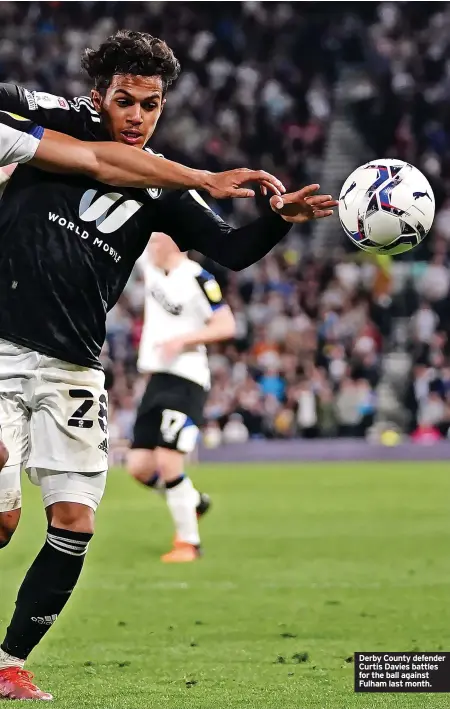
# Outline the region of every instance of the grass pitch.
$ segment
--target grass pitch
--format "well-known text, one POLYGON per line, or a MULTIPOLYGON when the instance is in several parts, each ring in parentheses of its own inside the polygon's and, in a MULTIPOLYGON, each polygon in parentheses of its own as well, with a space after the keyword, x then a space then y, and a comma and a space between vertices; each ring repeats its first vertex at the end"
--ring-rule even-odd
MULTIPOLYGON (((172 533, 165 504, 159 496, 138 486, 119 470, 111 473, 107 493, 98 514, 97 527, 80 584, 63 615, 31 657, 30 665, 40 686, 56 695, 55 709, 363 709, 383 707, 448 709, 450 696, 435 694, 353 694, 353 664, 348 660, 355 651, 425 651, 450 650, 450 473, 446 464, 385 464, 204 466, 193 472, 196 485, 213 496, 214 509, 201 524, 206 557, 192 565, 163 566, 158 555, 168 549, 172 533)), ((43 540, 45 525, 38 491, 24 481, 25 507, 20 528, 11 545, 0 554, 0 636, 6 628, 18 584, 43 540)))

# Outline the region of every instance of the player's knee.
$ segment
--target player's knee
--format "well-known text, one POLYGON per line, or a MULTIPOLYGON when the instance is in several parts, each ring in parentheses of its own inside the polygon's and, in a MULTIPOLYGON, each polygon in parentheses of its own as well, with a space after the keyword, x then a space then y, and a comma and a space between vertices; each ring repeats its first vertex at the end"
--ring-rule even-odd
POLYGON ((9 453, 8 450, 5 445, 1 440, 0 443, 0 470, 5 466, 7 462, 9 457, 9 453))
POLYGON ((154 451, 141 449, 133 449, 129 451, 127 462, 127 470, 129 474, 137 480, 143 483, 147 483, 149 479, 153 476, 156 470, 156 467, 154 451))
POLYGON ((48 507, 46 511, 49 524, 54 527, 61 529, 65 529, 78 532, 93 534, 95 525, 95 514, 93 509, 87 505, 71 502, 58 502, 48 507))
POLYGON ((165 480, 171 480, 182 474, 184 467, 184 455, 178 451, 162 448, 158 448, 156 451, 156 464, 161 477, 165 480))
POLYGON ((21 508, 13 510, 6 512, 0 512, 0 549, 6 547, 10 541, 18 525, 18 523, 20 518, 21 508))

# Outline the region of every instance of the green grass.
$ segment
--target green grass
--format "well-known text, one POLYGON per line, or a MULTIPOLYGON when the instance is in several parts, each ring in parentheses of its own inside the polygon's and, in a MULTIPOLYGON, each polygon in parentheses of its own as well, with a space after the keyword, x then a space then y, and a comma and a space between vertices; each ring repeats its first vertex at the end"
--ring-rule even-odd
MULTIPOLYGON (((97 530, 80 583, 69 606, 30 659, 40 687, 56 694, 55 709, 354 709, 427 707, 450 708, 450 695, 426 694, 353 694, 353 666, 345 660, 356 651, 425 651, 450 650, 450 475, 447 464, 404 464, 204 466, 194 472, 196 484, 213 495, 215 508, 202 524, 205 557, 198 564, 164 567, 158 555, 167 550, 172 533, 164 502, 151 492, 137 486, 118 470, 111 473, 107 493, 98 514, 97 530), (308 652, 306 663, 292 657, 308 652)), ((25 510, 17 537, 0 556, 0 636, 5 631, 18 585, 43 538, 44 522, 38 491, 25 482, 25 510)))

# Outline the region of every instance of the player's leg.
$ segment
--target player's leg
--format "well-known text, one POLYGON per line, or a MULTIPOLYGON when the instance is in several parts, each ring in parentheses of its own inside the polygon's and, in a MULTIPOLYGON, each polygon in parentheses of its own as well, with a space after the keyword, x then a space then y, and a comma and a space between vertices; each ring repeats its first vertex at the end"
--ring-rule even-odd
POLYGON ((199 556, 200 541, 198 531, 197 507, 204 513, 209 506, 209 499, 195 490, 190 479, 184 473, 184 453, 177 450, 178 436, 183 423, 189 417, 174 411, 181 427, 167 432, 166 428, 168 423, 167 414, 153 404, 158 403, 160 385, 158 377, 154 377, 151 381, 137 414, 133 435, 133 440, 128 459, 128 471, 137 479, 143 482, 151 480, 156 470, 158 471, 158 480, 162 481, 169 510, 174 521, 175 535, 175 547, 183 546, 190 561, 199 556), (165 443, 162 430, 170 440, 165 443), (169 448, 163 448, 166 444, 169 448))
POLYGON ((157 468, 154 450, 157 444, 160 426, 162 397, 166 394, 166 382, 173 386, 173 378, 168 380, 166 376, 162 378, 158 374, 150 377, 147 383, 146 389, 137 411, 132 444, 127 459, 127 469, 130 475, 142 484, 160 493, 165 493, 164 482, 157 468))
POLYGON ((198 492, 194 487, 191 480, 185 471, 185 456, 183 452, 166 447, 164 441, 160 441, 163 444, 156 449, 156 458, 159 471, 165 483, 167 504, 172 517, 176 533, 173 549, 169 553, 162 556, 162 562, 175 562, 192 561, 200 556, 200 538, 197 511, 197 507, 200 501, 198 492))
POLYGON ((33 478, 39 481, 47 514, 48 526, 45 542, 28 571, 19 590, 13 615, 0 648, 0 667, 6 668, 6 678, 10 683, 2 682, 2 670, 0 670, 0 697, 3 690, 10 692, 10 698, 50 699, 51 695, 40 691, 31 681, 27 673, 20 673, 28 657, 57 619, 71 596, 81 573, 89 544, 94 532, 94 515, 103 493, 106 480, 106 472, 89 475, 39 469, 32 472, 33 478))
POLYGON ((166 562, 190 561, 200 556, 200 539, 198 527, 198 510, 205 502, 205 512, 209 505, 209 498, 198 494, 186 472, 186 456, 194 450, 199 436, 199 426, 203 403, 202 388, 188 385, 188 393, 182 384, 179 388, 179 396, 173 398, 173 406, 178 408, 164 409, 162 412, 156 451, 156 461, 157 467, 165 482, 167 503, 173 519, 176 531, 175 543, 173 550, 161 558, 166 562), (193 419, 186 413, 187 409, 192 413, 193 419))
POLYGON ((31 682, 30 674, 23 671, 23 666, 30 653, 57 619, 70 597, 80 575, 89 543, 94 531, 94 513, 102 497, 106 480, 107 441, 106 418, 106 398, 102 387, 103 377, 101 372, 66 366, 61 362, 59 368, 54 366, 42 367, 40 388, 35 394, 37 404, 31 423, 30 479, 40 485, 48 520, 48 528, 44 544, 30 568, 19 590, 14 613, 0 651, 0 696, 23 699, 48 699, 52 696, 42 692, 31 682), (63 470, 63 464, 72 461, 72 473, 63 470))
MULTIPOLYGON (((19 523, 21 512, 21 507, 20 480, 21 468, 20 464, 13 466, 6 466, 4 462, 0 469, 0 549, 6 547, 10 541, 19 523)), ((8 461, 2 454, 3 460, 8 461)))
MULTIPOLYGON (((127 471, 134 479, 146 487, 151 489, 164 497, 166 496, 166 488, 164 480, 157 467, 156 460, 156 455, 153 449, 149 450, 141 448, 131 448, 127 457, 127 471)), ((209 509, 211 505, 209 496, 196 490, 198 502, 196 508, 197 517, 200 519, 209 509)))
MULTIPOLYGON (((164 495, 165 491, 164 483, 157 469, 154 449, 135 448, 134 445, 130 450, 127 457, 127 471, 136 481, 149 488, 164 495)), ((149 444, 147 437, 147 445, 149 444)))
POLYGON ((21 471, 28 454, 29 438, 29 412, 27 408, 27 402, 32 391, 33 370, 38 362, 35 354, 29 350, 0 339, 0 486, 0 550, 8 544, 19 522, 21 511, 21 471))
MULTIPOLYGON (((161 494, 165 494, 165 480, 158 468, 155 450, 160 438, 160 430, 162 422, 162 410, 167 399, 173 400, 174 407, 181 405, 182 409, 189 395, 184 392, 184 385, 181 381, 181 398, 180 394, 180 381, 178 377, 154 375, 150 378, 140 405, 137 412, 133 435, 133 439, 127 462, 127 470, 137 481, 161 494)), ((196 491, 197 507, 197 517, 203 516, 209 508, 210 504, 208 496, 196 491)))

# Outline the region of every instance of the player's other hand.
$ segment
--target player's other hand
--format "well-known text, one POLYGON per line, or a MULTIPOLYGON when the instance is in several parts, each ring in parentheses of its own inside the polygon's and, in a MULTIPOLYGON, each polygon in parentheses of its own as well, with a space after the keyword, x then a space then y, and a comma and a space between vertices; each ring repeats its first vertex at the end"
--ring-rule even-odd
POLYGON ((239 168, 219 173, 207 173, 205 180, 204 189, 208 191, 211 196, 217 199, 232 198, 247 198, 255 196, 255 191, 247 186, 249 182, 259 184, 261 191, 266 194, 270 192, 277 196, 284 194, 286 190, 282 182, 277 178, 269 173, 262 170, 252 170, 245 168, 239 168))
POLYGON ((179 337, 160 343, 158 346, 162 359, 167 362, 171 361, 177 357, 183 351, 184 347, 184 343, 183 338, 179 337))
POLYGON ((338 206, 338 201, 334 200, 331 195, 319 195, 315 194, 321 185, 313 184, 307 186, 296 192, 288 193, 281 195, 275 195, 271 197, 270 202, 272 210, 278 214, 286 221, 292 223, 301 223, 316 219, 332 216, 333 212, 332 207, 338 206))

